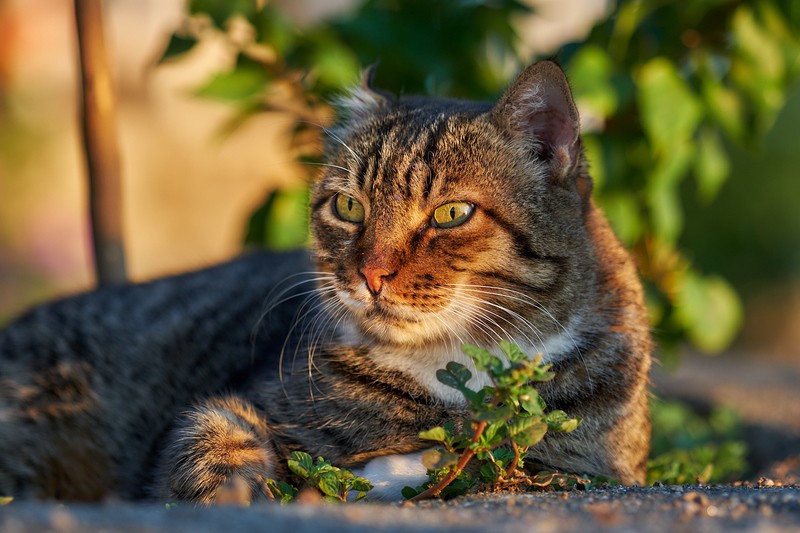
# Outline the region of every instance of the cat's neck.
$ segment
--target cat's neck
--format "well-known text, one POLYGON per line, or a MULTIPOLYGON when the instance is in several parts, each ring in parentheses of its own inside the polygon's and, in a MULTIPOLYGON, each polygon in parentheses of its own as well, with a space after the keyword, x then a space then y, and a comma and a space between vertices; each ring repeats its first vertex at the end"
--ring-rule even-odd
MULTIPOLYGON (((478 390, 484 386, 491 385, 489 378, 484 372, 477 372, 471 359, 462 350, 459 342, 441 343, 422 347, 372 343, 369 344, 368 356, 373 364, 386 369, 403 373, 425 389, 434 397, 447 404, 456 405, 463 405, 465 401, 461 393, 439 382, 436 377, 436 371, 444 368, 448 362, 453 361, 465 366, 474 374, 469 384, 473 390, 478 390)), ((556 363, 580 351, 581 339, 578 332, 579 320, 575 319, 555 334, 533 341, 529 339, 507 339, 516 344, 531 357, 541 353, 543 363, 556 363)), ((493 352, 503 359, 499 348, 495 348, 493 352)))

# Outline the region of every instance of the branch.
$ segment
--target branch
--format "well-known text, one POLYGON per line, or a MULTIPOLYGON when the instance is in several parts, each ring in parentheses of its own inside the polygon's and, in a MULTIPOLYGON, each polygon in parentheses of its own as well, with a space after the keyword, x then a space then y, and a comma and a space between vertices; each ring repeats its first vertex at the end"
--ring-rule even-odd
MULTIPOLYGON (((464 451, 455 467, 451 469, 445 477, 437 483, 423 492, 409 499, 409 501, 419 501, 437 496, 442 490, 452 483, 463 470, 476 452, 468 446, 464 451)), ((476 425, 471 442, 474 444, 478 442, 487 425, 486 421, 480 421, 476 425)))
POLYGON ((74 0, 75 18, 80 55, 80 67, 82 82, 81 105, 83 147, 86 159, 95 270, 98 284, 103 285, 122 283, 127 280, 122 238, 120 166, 117 144, 114 94, 109 71, 105 44, 100 0, 74 0))

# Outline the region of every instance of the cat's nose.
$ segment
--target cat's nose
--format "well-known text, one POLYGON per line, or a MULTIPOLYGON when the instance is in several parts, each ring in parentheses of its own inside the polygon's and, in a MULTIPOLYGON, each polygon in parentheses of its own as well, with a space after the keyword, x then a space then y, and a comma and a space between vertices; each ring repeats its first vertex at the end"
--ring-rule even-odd
POLYGON ((360 269, 361 273, 365 277, 368 289, 375 296, 379 295, 385 279, 393 275, 393 273, 379 266, 367 265, 360 269))

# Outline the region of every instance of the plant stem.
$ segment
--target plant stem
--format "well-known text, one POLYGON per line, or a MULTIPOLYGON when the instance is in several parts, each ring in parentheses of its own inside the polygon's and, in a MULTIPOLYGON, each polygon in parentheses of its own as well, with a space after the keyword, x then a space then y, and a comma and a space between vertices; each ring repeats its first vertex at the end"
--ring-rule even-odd
MULTIPOLYGON (((441 480, 436 484, 423 492, 411 498, 409 501, 417 501, 430 498, 437 496, 440 492, 456 479, 466 466, 475 453, 472 448, 467 447, 464 451, 455 467, 441 480)), ((473 444, 477 443, 486 427, 487 422, 481 421, 476 425, 471 443, 473 444)))
POLYGON ((510 468, 507 469, 506 477, 509 479, 513 476, 519 462, 520 456, 521 454, 518 446, 513 440, 510 442, 515 455, 514 455, 510 468))

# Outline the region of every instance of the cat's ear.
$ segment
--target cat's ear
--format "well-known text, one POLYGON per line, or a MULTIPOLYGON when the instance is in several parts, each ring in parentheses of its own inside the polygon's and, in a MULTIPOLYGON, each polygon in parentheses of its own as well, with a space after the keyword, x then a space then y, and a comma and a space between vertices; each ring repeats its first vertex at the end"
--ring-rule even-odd
POLYGON ((553 176, 557 181, 563 181, 569 176, 574 176, 581 165, 580 121, 566 77, 560 67, 549 61, 540 61, 525 69, 500 99, 491 112, 491 117, 494 124, 512 137, 529 143, 532 150, 550 162, 553 176))
POLYGON ((377 64, 371 64, 362 74, 361 81, 336 102, 340 117, 347 122, 364 120, 392 104, 395 99, 393 95, 375 88, 373 82, 377 64))

